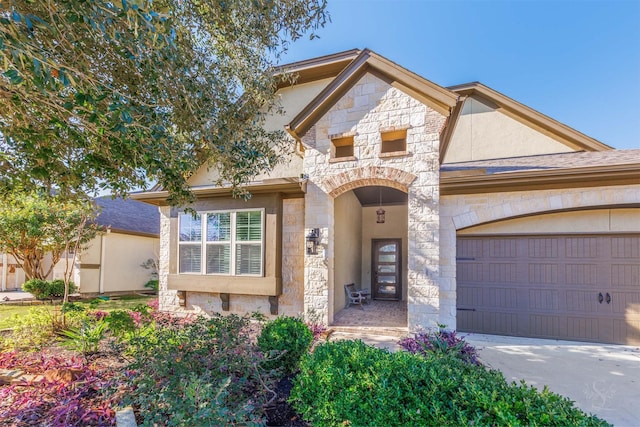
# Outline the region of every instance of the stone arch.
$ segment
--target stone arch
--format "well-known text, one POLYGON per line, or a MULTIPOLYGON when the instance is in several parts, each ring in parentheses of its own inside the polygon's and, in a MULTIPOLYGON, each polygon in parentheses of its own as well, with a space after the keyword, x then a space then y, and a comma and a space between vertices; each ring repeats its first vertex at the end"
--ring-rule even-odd
POLYGON ((322 182, 322 186, 329 195, 334 198, 339 196, 353 189, 365 186, 385 186, 394 188, 407 193, 410 185, 416 179, 415 175, 395 168, 374 166, 368 166, 353 169, 334 175, 325 178, 322 182))
POLYGON ((604 188, 596 187, 587 189, 583 188, 556 190, 550 190, 539 192, 531 192, 528 197, 509 196, 505 195, 501 204, 494 204, 457 214, 452 218, 456 231, 475 226, 504 220, 550 213, 562 212, 583 209, 591 209, 636 206, 640 205, 640 193, 632 187, 610 187, 604 188), (608 195, 610 200, 602 196, 604 192, 608 195))

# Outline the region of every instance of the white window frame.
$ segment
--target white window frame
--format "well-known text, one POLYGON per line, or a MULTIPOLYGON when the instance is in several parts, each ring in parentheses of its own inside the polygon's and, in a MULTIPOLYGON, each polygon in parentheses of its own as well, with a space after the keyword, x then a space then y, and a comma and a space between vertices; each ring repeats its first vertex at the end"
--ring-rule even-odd
POLYGON ((183 215, 191 215, 187 213, 180 213, 178 217, 177 260, 177 269, 179 275, 231 276, 242 277, 264 277, 265 259, 264 261, 265 249, 265 208, 247 208, 249 209, 219 210, 198 211, 197 213, 201 219, 201 238, 200 242, 180 241, 180 222, 183 215), (240 212, 261 212, 261 230, 260 251, 260 274, 237 274, 236 255, 238 244, 257 244, 257 241, 241 241, 236 239, 236 214, 240 212), (229 244, 230 250, 230 260, 229 273, 206 273, 206 250, 208 245, 219 245, 221 244, 229 244), (221 214, 225 213, 230 213, 230 241, 207 242, 206 228, 207 224, 207 216, 210 214, 221 214), (201 247, 201 263, 199 272, 180 272, 180 245, 194 245, 198 243, 201 247))

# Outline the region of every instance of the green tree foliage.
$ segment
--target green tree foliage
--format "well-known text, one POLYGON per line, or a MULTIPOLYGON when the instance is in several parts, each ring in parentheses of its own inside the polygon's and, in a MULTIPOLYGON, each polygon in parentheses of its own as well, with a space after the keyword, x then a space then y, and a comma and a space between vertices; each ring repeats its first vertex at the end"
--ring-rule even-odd
POLYGON ((103 0, 8 0, 0 2, 0 138, 0 184, 5 187, 57 187, 62 194, 108 189, 118 195, 156 180, 170 194, 169 202, 180 205, 193 199, 185 180, 203 163, 220 170, 220 178, 237 186, 255 174, 271 168, 281 157, 283 133, 263 130, 264 115, 279 111, 273 93, 278 77, 273 68, 290 42, 323 26, 327 19, 326 0, 234 0, 222 2, 205 0, 125 0, 114 2, 103 0))
POLYGON ((28 279, 46 279, 65 251, 77 253, 79 249, 97 234, 97 225, 92 222, 96 216, 96 208, 91 202, 79 199, 67 199, 59 196, 34 193, 12 192, 0 197, 0 252, 10 253, 21 265, 28 279), (45 256, 50 256, 50 262, 45 262, 45 256))

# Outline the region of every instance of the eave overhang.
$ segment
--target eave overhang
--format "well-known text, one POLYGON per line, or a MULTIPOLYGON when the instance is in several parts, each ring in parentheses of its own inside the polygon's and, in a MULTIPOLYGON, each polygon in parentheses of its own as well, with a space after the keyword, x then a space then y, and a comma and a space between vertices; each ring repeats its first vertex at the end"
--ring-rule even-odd
POLYGON ((616 186, 623 185, 640 185, 640 163, 633 164, 609 165, 576 168, 561 168, 553 170, 532 170, 517 172, 485 174, 483 169, 461 173, 457 171, 446 171, 440 173, 440 194, 444 196, 453 195, 505 192, 519 192, 539 190, 571 188, 616 186))
MULTIPOLYGON (((290 177, 286 178, 276 178, 253 182, 241 187, 250 193, 255 194, 280 193, 290 197, 302 197, 306 192, 306 180, 295 177, 290 177)), ((191 189, 196 198, 225 197, 232 197, 234 188, 230 185, 220 186, 212 186, 204 186, 192 187, 191 189)), ((129 194, 132 199, 159 206, 167 206, 168 191, 157 190, 146 192, 129 194)))
MULTIPOLYGON (((332 78, 338 75, 351 61, 357 57, 360 52, 359 48, 320 57, 282 65, 276 68, 275 75, 293 75, 295 80, 294 85, 302 84, 328 78, 332 78)), ((278 83, 277 89, 291 86, 292 82, 285 80, 278 83)))
POLYGON ((366 73, 371 73, 411 96, 419 100, 448 118, 458 101, 458 95, 436 84, 431 82, 379 55, 369 50, 365 49, 342 70, 331 83, 316 96, 286 127, 287 131, 298 141, 310 129, 317 120, 321 117, 366 73))

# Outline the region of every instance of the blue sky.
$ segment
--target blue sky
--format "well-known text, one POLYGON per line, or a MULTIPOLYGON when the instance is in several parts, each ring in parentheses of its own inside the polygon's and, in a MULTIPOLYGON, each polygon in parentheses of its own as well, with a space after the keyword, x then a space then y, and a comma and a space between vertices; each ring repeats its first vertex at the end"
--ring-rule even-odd
POLYGON ((283 62, 292 62, 351 49, 367 47, 403 66, 442 86, 478 81, 518 101, 615 148, 640 148, 640 0, 624 1, 521 1, 327 0, 332 22, 318 32, 320 39, 298 41, 292 44, 283 62))

